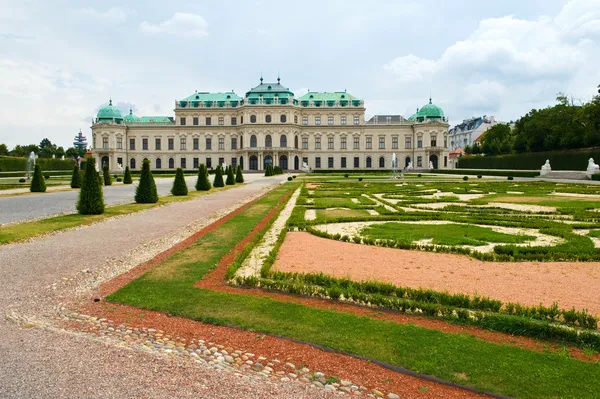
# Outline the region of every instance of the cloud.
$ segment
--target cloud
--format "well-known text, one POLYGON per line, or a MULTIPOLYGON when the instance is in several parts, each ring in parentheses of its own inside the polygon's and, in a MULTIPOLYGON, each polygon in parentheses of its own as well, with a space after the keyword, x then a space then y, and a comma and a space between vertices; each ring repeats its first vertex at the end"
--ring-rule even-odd
POLYGON ((0 39, 13 40, 15 41, 32 40, 36 38, 32 36, 27 36, 10 33, 0 33, 0 39))
POLYGON ((208 36, 208 24, 203 16, 196 14, 177 12, 171 18, 160 23, 156 24, 152 24, 146 21, 142 22, 139 27, 140 31, 149 34, 165 34, 185 38, 203 38, 208 36))
POLYGON ((113 7, 105 11, 100 11, 93 8, 89 8, 77 9, 73 11, 76 16, 80 18, 92 20, 97 22, 99 21, 107 23, 125 23, 129 15, 133 15, 135 11, 125 8, 113 7))

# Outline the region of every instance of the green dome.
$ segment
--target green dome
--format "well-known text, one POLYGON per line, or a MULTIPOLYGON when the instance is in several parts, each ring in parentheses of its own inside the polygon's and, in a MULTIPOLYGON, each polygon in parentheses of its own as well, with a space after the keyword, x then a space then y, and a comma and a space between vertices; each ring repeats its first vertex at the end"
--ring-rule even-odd
POLYGON ((439 107, 433 104, 430 97, 429 103, 423 106, 415 116, 419 121, 423 121, 425 119, 444 119, 444 114, 443 110, 439 107))
POLYGON ((126 123, 131 123, 138 122, 138 117, 133 114, 131 108, 129 114, 125 116, 124 121, 126 123))
POLYGON ((112 99, 111 99, 108 106, 106 106, 100 109, 97 114, 97 119, 100 121, 119 121, 123 119, 120 110, 116 107, 112 105, 112 99))
POLYGON ((412 115, 408 118, 408 121, 414 121, 416 118, 419 111, 419 110, 417 107, 416 113, 412 115))

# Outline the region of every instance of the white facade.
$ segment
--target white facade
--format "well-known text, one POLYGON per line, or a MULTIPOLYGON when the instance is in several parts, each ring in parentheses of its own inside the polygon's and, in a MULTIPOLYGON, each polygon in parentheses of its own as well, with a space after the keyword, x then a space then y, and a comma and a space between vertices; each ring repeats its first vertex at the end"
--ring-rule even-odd
POLYGON ((489 117, 484 115, 483 117, 476 117, 464 120, 462 123, 457 125, 449 130, 449 138, 450 144, 449 149, 454 150, 458 148, 464 148, 468 145, 470 146, 486 131, 497 123, 494 116, 489 117))

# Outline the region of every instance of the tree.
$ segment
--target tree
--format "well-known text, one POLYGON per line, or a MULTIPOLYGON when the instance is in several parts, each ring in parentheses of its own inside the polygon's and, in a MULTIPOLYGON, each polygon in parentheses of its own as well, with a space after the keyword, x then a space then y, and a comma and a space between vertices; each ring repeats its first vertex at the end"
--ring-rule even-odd
POLYGON ((213 183, 213 186, 216 187, 224 187, 223 174, 222 166, 220 165, 218 165, 216 169, 215 176, 213 183))
POLYGON ((39 164, 36 164, 35 167, 33 176, 30 187, 30 191, 33 192, 44 192, 46 191, 46 187, 44 179, 44 177, 42 174, 41 168, 39 164))
MULTIPOLYGON (((81 156, 79 151, 77 148, 73 147, 69 147, 65 152, 64 156, 75 159, 79 156, 81 156)), ((61 148, 63 147, 58 147, 61 148)))
POLYGON ((128 165, 127 167, 126 165, 123 181, 124 184, 133 184, 131 172, 128 165))
POLYGON ((40 149, 37 144, 31 144, 29 145, 23 146, 23 149, 25 153, 24 156, 28 157, 32 151, 35 155, 39 155, 40 149))
POLYGON ((228 166, 227 168, 227 172, 226 185, 235 185, 235 177, 234 175, 232 166, 228 166))
POLYGON ((207 191, 211 189, 211 184, 208 178, 208 172, 206 167, 204 164, 200 164, 197 181, 195 187, 197 191, 207 191))
POLYGON ((102 168, 103 170, 103 175, 104 185, 107 186, 112 185, 112 182, 109 170, 109 168, 108 164, 104 164, 102 168))
POLYGON ((82 182, 81 176, 78 165, 76 164, 73 169, 72 177, 71 182, 71 188, 81 188, 82 182))
POLYGON ((152 175, 150 168, 150 161, 146 159, 142 162, 142 167, 139 184, 136 189, 135 198, 136 203, 154 203, 158 202, 158 195, 155 182, 152 175))
POLYGON ((9 152, 7 147, 6 144, 2 144, 4 143, 0 144, 0 155, 8 155, 9 152))
POLYGON ((172 189, 171 190, 172 195, 177 196, 184 196, 188 195, 188 189, 187 185, 185 181, 183 169, 181 168, 177 168, 175 177, 172 189))
POLYGON ((61 157, 65 156, 65 151, 63 147, 61 146, 60 146, 56 148, 55 153, 56 157, 59 158, 63 158, 61 157))
POLYGON ((244 181, 244 180, 241 167, 240 165, 237 166, 236 179, 236 183, 243 183, 244 181))
POLYGON ((25 157, 26 155, 25 148, 20 145, 16 145, 13 150, 9 151, 9 155, 11 156, 18 157, 25 157))
POLYGON ((95 168, 95 159, 92 157, 87 157, 83 180, 81 184, 81 188, 76 206, 79 214, 88 215, 103 214, 105 209, 102 186, 99 182, 98 177, 99 175, 95 168))
POLYGON ((464 151, 465 153, 470 155, 472 153, 472 149, 470 145, 466 145, 464 148, 464 151))

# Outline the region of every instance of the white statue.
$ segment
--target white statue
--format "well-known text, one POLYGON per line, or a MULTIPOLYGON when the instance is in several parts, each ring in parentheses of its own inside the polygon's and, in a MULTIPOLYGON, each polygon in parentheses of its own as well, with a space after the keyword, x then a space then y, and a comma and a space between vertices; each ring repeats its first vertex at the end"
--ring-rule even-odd
POLYGON ((123 167, 121 163, 118 163, 117 165, 119 170, 123 170, 123 167))
POLYGON ((408 170, 406 171, 411 170, 413 169, 413 167, 412 160, 411 162, 410 160, 406 168, 408 170))
POLYGON ((547 159, 545 163, 541 168, 540 176, 541 175, 542 176, 547 174, 552 171, 551 170, 550 161, 547 159))
POLYGON ((62 155, 61 157, 61 161, 62 159, 64 162, 65 158, 65 155, 62 155))
POLYGON ((434 169, 434 166, 432 161, 430 161, 429 164, 429 169, 434 169))
POLYGON ((598 164, 595 163, 593 158, 590 158, 588 161, 588 165, 587 167, 586 174, 589 178, 592 175, 600 172, 600 168, 598 164))

